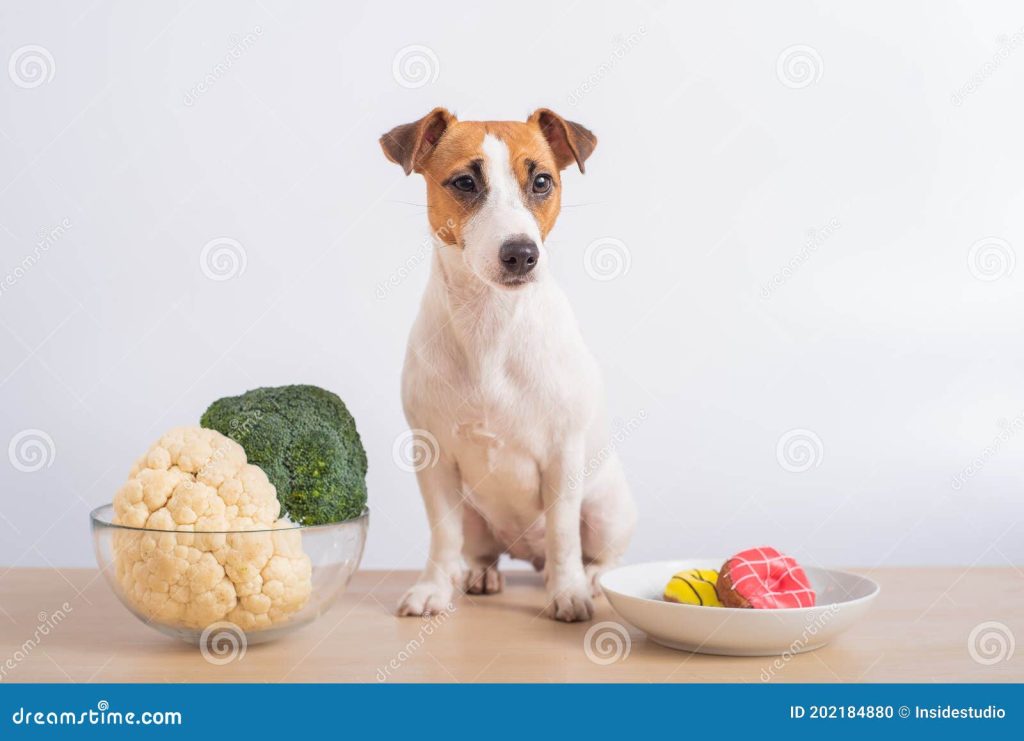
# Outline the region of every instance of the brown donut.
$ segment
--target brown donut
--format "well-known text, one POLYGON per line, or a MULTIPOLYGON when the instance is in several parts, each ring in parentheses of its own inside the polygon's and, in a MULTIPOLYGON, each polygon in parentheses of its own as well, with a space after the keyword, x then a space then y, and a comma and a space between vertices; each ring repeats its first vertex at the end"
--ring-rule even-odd
POLYGON ((750 603, 734 589, 729 569, 730 564, 730 560, 727 560, 719 573, 719 578, 716 584, 716 591, 720 600, 724 606, 736 608, 751 608, 750 603))

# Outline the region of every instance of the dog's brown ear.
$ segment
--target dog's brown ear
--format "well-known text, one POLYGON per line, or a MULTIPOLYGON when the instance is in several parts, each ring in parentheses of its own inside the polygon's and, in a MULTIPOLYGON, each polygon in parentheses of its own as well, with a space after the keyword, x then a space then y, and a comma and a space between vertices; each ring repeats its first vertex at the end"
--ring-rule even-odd
POLYGON ((528 119, 528 123, 535 123, 539 127, 555 156, 558 169, 563 169, 575 161, 581 173, 585 173, 585 162, 593 152, 597 143, 597 138, 593 133, 581 124, 564 119, 549 109, 542 108, 535 111, 528 119))
POLYGON ((411 123, 398 126, 382 136, 379 141, 386 157, 391 161, 401 165, 407 175, 414 171, 421 172, 421 167, 447 129, 457 118, 446 109, 439 106, 419 120, 411 123))

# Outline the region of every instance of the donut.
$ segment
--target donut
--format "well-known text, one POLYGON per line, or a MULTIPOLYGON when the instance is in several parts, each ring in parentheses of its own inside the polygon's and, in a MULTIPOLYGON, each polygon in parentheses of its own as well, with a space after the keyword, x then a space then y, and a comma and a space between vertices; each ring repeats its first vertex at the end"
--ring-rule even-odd
POLYGON ((766 609, 801 608, 815 606, 816 595, 804 571, 795 560, 770 547, 761 547, 743 551, 731 557, 723 564, 716 585, 717 594, 722 604, 727 607, 766 609))
POLYGON ((721 607, 722 604, 718 598, 715 585, 718 579, 718 572, 712 570, 690 569, 678 572, 672 576, 664 591, 664 600, 671 602, 704 606, 721 607))

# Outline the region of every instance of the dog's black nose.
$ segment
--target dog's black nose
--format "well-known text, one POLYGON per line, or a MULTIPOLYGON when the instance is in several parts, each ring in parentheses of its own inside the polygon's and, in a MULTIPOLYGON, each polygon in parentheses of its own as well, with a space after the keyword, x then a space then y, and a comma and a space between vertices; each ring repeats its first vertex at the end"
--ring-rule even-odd
POLYGON ((539 249, 535 242, 524 237, 507 240, 500 248, 500 259, 508 273, 521 276, 526 274, 533 270, 539 258, 539 249))

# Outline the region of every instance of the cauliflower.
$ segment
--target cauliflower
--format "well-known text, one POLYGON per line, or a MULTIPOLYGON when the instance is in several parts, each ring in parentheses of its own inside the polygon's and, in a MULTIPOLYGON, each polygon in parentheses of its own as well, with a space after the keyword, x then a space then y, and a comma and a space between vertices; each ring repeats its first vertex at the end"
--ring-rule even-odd
POLYGON ((311 592, 311 561, 302 548, 301 533, 289 523, 278 520, 280 508, 275 489, 261 468, 248 463, 242 446, 216 431, 193 426, 169 430, 132 468, 128 479, 114 497, 114 523, 145 530, 116 532, 114 542, 116 577, 129 601, 143 617, 199 630, 219 620, 229 620, 244 630, 258 630, 285 621, 306 604, 311 592))

